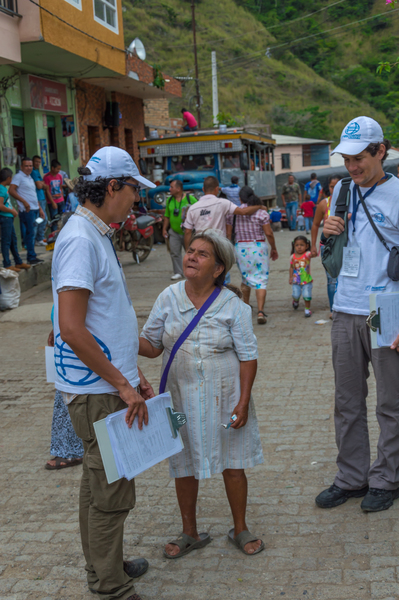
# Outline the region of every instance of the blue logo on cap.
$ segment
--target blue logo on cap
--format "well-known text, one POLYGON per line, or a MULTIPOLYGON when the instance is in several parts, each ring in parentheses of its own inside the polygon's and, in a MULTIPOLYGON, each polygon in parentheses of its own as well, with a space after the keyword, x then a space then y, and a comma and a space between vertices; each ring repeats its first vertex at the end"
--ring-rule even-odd
POLYGON ((95 157, 90 158, 90 161, 88 162, 92 161, 98 163, 101 161, 101 158, 97 157, 93 156, 95 157))
POLYGON ((345 129, 345 133, 348 135, 352 135, 356 134, 359 130, 360 129, 360 125, 356 122, 351 122, 345 129))

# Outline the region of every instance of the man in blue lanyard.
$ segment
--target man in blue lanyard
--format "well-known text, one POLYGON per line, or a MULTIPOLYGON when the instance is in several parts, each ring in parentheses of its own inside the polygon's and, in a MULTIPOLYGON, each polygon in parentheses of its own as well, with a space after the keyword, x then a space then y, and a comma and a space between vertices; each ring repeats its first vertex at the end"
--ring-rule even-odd
MULTIPOLYGON (((371 217, 390 248, 399 244, 399 179, 383 172, 383 163, 392 144, 384 138, 382 128, 375 120, 364 116, 353 119, 343 130, 340 143, 332 153, 341 153, 352 182, 350 186, 351 198, 348 213, 348 242, 337 284, 333 307, 332 344, 332 355, 335 374, 335 429, 338 452, 337 462, 338 470, 333 485, 316 496, 316 504, 322 508, 331 508, 342 504, 352 497, 363 497, 360 508, 368 513, 388 509, 399 496, 399 353, 399 335, 391 347, 371 348, 370 331, 366 323, 369 312, 369 294, 399 292, 399 282, 392 281, 387 274, 389 253, 376 234, 360 201, 359 188, 371 217), (370 361, 376 378, 377 396, 376 414, 380 430, 376 460, 371 464, 366 402, 368 390, 367 383, 370 361)), ((331 213, 325 224, 323 234, 327 237, 340 234, 345 228, 345 221, 334 214, 341 186, 340 181, 335 188, 331 203, 331 213)))

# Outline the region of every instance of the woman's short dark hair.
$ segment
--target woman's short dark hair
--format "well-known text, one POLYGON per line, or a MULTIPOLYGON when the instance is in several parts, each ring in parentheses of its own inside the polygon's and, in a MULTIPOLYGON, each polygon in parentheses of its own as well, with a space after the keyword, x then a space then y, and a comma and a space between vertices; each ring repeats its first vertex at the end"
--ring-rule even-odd
MULTIPOLYGON (((91 170, 86 167, 79 167, 78 172, 80 176, 74 188, 74 191, 81 205, 85 204, 86 200, 88 200, 97 207, 100 208, 103 204, 106 196, 108 185, 113 178, 106 178, 98 177, 93 181, 86 181, 83 176, 91 174, 91 170)), ((128 177, 118 177, 117 182, 114 186, 114 190, 117 191, 121 190, 124 186, 124 182, 132 178, 128 177)))
POLYGON ((256 196, 252 188, 248 186, 243 186, 240 190, 239 192, 239 196, 242 203, 248 204, 249 206, 262 205, 262 202, 258 196, 256 196))
POLYGON ((381 158, 381 162, 385 161, 387 157, 389 149, 393 146, 392 145, 390 141, 384 138, 383 142, 380 143, 370 143, 365 150, 371 154, 372 156, 376 156, 376 155, 380 148, 381 144, 381 143, 384 144, 386 151, 382 159, 381 158))

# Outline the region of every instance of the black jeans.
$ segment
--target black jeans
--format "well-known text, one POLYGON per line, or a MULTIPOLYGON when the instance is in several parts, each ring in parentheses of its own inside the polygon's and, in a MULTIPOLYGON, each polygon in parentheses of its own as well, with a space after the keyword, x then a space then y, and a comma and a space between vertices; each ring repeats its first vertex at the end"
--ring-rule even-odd
POLYGON ((0 215, 1 244, 1 250, 3 257, 3 265, 5 269, 11 266, 11 262, 9 256, 9 252, 11 251, 16 265, 21 264, 22 260, 18 252, 17 239, 13 222, 15 218, 11 217, 7 217, 0 215))

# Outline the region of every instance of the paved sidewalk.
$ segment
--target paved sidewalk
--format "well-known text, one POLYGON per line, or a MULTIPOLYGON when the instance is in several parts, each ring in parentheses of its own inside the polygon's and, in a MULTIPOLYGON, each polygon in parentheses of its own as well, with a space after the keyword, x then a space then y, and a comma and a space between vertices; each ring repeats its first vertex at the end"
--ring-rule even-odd
MULTIPOLYGON (((292 233, 276 233, 279 260, 271 265, 267 306, 269 321, 266 326, 254 325, 258 339, 260 358, 254 392, 266 463, 249 471, 248 525, 265 540, 266 550, 256 557, 245 557, 226 540, 232 522, 220 475, 201 483, 198 510, 200 531, 210 531, 214 541, 204 549, 174 562, 163 559, 162 546, 182 530, 173 484, 164 462, 137 478, 137 506, 127 520, 125 534, 126 558, 145 556, 150 562, 150 570, 135 586, 143 599, 185 600, 298 599, 342 600, 369 599, 393 600, 399 598, 399 501, 385 513, 362 514, 358 498, 328 512, 317 508, 313 501, 317 493, 332 482, 336 470, 333 416, 333 380, 329 341, 331 322, 315 326, 316 319, 329 319, 325 276, 318 258, 312 261, 314 280, 313 317, 305 320, 302 307, 294 313, 288 283, 289 249, 292 233)), ((0 599, 31 600, 92 600, 87 588, 78 529, 78 488, 82 467, 50 472, 42 468, 49 456, 50 431, 54 391, 44 378, 44 348, 50 327, 51 292, 46 283, 25 293, 20 309, 0 315, 0 430, 1 434, 0 511, 0 599)), ((127 252, 122 257, 130 291, 141 327, 157 295, 170 283, 171 263, 164 246, 157 246, 143 265, 135 265, 127 252)), ((155 388, 159 381, 160 360, 140 360, 140 366, 155 388)), ((374 413, 375 386, 371 376, 369 409, 372 446, 375 451, 378 430, 374 413)), ((233 283, 239 283, 238 271, 234 268, 233 283)))

